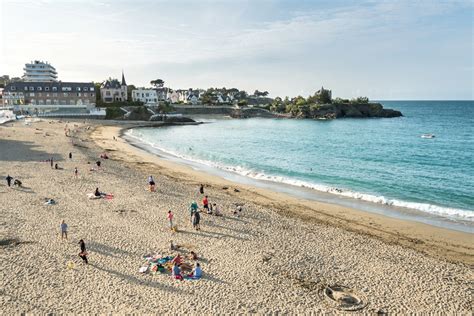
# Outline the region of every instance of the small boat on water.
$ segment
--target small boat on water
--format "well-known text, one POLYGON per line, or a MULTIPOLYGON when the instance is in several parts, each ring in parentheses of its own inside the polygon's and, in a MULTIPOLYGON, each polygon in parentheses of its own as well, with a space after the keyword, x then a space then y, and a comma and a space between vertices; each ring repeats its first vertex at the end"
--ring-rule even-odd
POLYGON ((425 134, 421 135, 421 139, 422 138, 430 139, 435 138, 435 135, 433 134, 425 134))

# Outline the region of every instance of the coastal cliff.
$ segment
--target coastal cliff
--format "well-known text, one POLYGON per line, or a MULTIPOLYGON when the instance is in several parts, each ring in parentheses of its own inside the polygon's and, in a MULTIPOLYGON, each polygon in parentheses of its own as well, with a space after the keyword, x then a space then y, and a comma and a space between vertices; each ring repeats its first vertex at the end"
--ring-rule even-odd
POLYGON ((332 104, 314 105, 300 108, 298 112, 292 114, 293 117, 302 118, 325 119, 346 118, 390 118, 403 116, 401 112, 393 109, 384 109, 380 103, 336 103, 332 104))
MULTIPOLYGON (((235 118, 251 118, 255 117, 272 118, 300 118, 323 119, 350 118, 390 118, 403 116, 400 111, 389 109, 384 109, 380 103, 334 103, 318 105, 317 104, 301 106, 288 113, 280 113, 257 107, 212 106, 173 106, 174 113, 180 114, 184 116, 207 115, 223 115, 235 118)), ((144 121, 153 120, 162 120, 161 115, 154 115, 154 109, 143 107, 128 107, 116 110, 116 112, 108 111, 107 119, 143 120, 144 121)), ((193 121, 184 117, 178 120, 193 121)))

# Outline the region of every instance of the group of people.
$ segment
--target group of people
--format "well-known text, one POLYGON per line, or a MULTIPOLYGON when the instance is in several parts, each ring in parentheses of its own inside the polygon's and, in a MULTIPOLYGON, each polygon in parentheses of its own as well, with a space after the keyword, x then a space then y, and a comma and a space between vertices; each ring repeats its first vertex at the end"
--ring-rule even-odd
MULTIPOLYGON (((183 259, 178 253, 173 259, 171 262, 173 264, 172 271, 172 275, 175 279, 182 280, 185 278, 198 279, 202 277, 202 269, 199 262, 195 262, 195 265, 191 272, 192 273, 186 274, 188 275, 183 275, 182 270, 180 266, 183 264, 183 259)), ((190 258, 193 260, 197 260, 197 257, 194 252, 191 252, 190 258)))
POLYGON ((10 187, 11 187, 12 183, 12 180, 14 180, 13 185, 15 185, 19 187, 22 187, 22 183, 19 179, 15 179, 8 174, 6 178, 5 179, 7 182, 7 186, 10 187))

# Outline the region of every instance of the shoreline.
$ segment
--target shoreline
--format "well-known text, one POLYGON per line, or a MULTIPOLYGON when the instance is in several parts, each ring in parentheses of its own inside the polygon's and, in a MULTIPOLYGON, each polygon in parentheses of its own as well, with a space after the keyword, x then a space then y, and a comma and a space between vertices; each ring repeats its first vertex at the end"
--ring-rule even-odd
POLYGON ((252 202, 265 207, 271 207, 280 214, 292 218, 296 218, 304 221, 332 226, 382 240, 390 244, 398 244, 444 260, 469 264, 474 264, 474 249, 471 242, 472 234, 438 227, 422 223, 389 217, 348 207, 321 202, 302 199, 283 193, 233 182, 214 175, 211 175, 184 165, 166 160, 127 142, 123 137, 126 130, 139 126, 129 122, 126 126, 97 126, 91 134, 97 145, 106 150, 111 148, 115 155, 120 152, 119 159, 137 164, 152 164, 160 169, 160 174, 198 186, 202 182, 218 190, 223 187, 236 188, 241 192, 236 193, 231 190, 227 190, 227 194, 252 202), (114 135, 119 141, 113 142, 114 135))
MULTIPOLYGON (((288 194, 294 197, 312 201, 327 203, 371 213, 387 216, 393 218, 411 221, 415 221, 437 227, 474 234, 474 222, 467 219, 444 216, 436 213, 432 213, 406 207, 373 202, 341 194, 335 194, 332 192, 315 189, 310 186, 300 186, 282 182, 275 182, 270 180, 253 178, 237 173, 197 161, 188 159, 174 155, 154 146, 142 141, 138 137, 128 134, 127 131, 135 129, 135 126, 121 131, 120 136, 133 146, 167 160, 178 164, 187 166, 195 170, 216 176, 238 184, 261 188, 277 192, 288 194)), ((409 202, 399 201, 403 203, 411 203, 409 202)), ((355 191, 343 190, 349 192, 355 191)))

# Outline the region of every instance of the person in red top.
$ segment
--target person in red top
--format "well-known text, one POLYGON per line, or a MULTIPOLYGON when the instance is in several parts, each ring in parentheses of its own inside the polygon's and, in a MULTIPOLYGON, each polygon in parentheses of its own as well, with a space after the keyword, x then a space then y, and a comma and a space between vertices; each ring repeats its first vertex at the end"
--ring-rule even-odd
POLYGON ((202 202, 203 204, 203 208, 206 209, 207 213, 209 213, 209 207, 208 196, 206 195, 203 200, 202 202))

